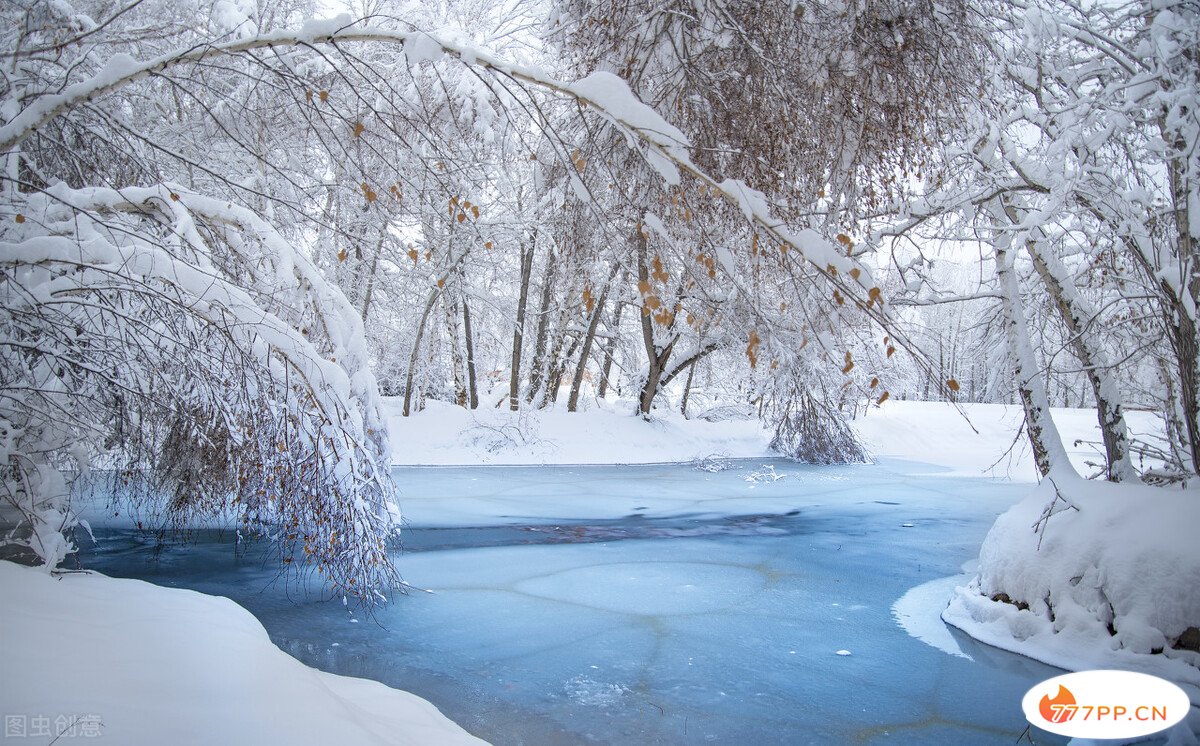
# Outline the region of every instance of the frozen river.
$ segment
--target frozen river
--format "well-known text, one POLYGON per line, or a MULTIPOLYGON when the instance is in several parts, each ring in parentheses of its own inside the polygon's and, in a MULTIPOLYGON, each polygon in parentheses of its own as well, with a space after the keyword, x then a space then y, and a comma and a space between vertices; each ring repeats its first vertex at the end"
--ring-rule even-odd
MULTIPOLYGON (((338 673, 372 678, 426 697, 468 730, 495 743, 1014 743, 1025 728, 1019 699, 1030 686, 1061 671, 973 642, 939 623, 937 603, 949 597, 947 584, 925 584, 965 572, 992 520, 1029 487, 991 481, 930 476, 928 468, 892 461, 871 466, 818 468, 765 460, 732 462, 712 473, 686 465, 647 466, 408 468, 395 470, 410 524, 399 563, 407 583, 432 593, 415 592, 369 615, 327 599, 295 578, 281 580, 272 561, 257 550, 237 552, 229 532, 200 533, 191 545, 160 547, 125 530, 97 529, 98 545, 86 555, 86 565, 109 574, 229 596, 255 613, 279 646, 310 665, 338 673)), ((1062 742, 1039 732, 1038 744, 1062 742)))

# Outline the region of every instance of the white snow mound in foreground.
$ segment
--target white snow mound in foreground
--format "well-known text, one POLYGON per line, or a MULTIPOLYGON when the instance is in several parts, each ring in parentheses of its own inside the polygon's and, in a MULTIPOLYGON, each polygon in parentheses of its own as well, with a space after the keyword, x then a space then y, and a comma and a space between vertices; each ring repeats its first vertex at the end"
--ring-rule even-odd
POLYGON ((1079 508, 1068 508, 1060 498, 1042 536, 1032 529, 1057 493, 1049 479, 998 519, 981 547, 979 576, 966 587, 959 588, 942 618, 980 641, 1072 670, 1107 668, 1139 671, 1164 677, 1183 686, 1194 703, 1200 702, 1200 653, 1172 647, 1188 629, 1200 626, 1200 491, 1133 486, 1055 477, 1059 491, 1079 508), (1007 601, 992 600, 1005 593, 1007 601), (1017 603, 1028 604, 1028 610, 1018 608, 1017 603))
POLYGON ((287 744, 291 746, 337 744, 481 744, 425 700, 376 682, 330 674, 307 667, 273 645, 261 624, 246 610, 225 598, 89 573, 56 576, 0 560, 0 656, 5 670, 0 678, 0 710, 9 715, 48 719, 52 729, 58 716, 98 718, 103 742, 126 744, 287 744))

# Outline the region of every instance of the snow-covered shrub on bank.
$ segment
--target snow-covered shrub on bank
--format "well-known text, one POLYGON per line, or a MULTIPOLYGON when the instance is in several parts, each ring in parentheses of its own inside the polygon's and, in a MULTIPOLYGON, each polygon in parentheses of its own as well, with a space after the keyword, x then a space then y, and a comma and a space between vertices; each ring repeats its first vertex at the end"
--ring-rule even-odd
POLYGON ((806 390, 795 394, 778 425, 770 445, 770 449, 802 463, 828 465, 833 464, 864 463, 869 460, 860 442, 840 412, 832 405, 811 395, 806 390))
POLYGON ((41 192, 19 193, 0 210, 0 454, 7 548, 25 547, 51 568, 74 549, 65 538, 76 524, 67 481, 55 477, 59 468, 78 473, 99 459, 130 481, 164 493, 173 519, 212 514, 233 506, 245 527, 279 540, 285 564, 304 559, 342 592, 374 600, 395 583, 386 542, 399 523, 388 468, 387 435, 357 313, 303 255, 253 212, 174 187, 71 189, 60 183, 41 192))
POLYGON ((981 547, 979 576, 967 587, 959 590, 943 618, 980 640, 1031 655, 1052 664, 1070 668, 1132 667, 1159 673, 1181 682, 1200 686, 1200 653, 1196 648, 1200 622, 1200 545, 1195 534, 1200 522, 1200 492, 1089 481, 1056 474, 998 519, 981 547))

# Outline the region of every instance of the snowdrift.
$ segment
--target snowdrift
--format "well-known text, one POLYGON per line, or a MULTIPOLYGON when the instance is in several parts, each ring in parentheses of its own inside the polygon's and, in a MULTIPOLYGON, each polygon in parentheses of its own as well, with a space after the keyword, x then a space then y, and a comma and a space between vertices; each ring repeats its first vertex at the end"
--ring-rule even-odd
POLYGON ((5 601, 0 606, 0 656, 5 668, 0 680, 0 710, 22 723, 28 736, 49 727, 50 738, 100 735, 106 742, 125 744, 281 744, 322 746, 326 744, 482 744, 425 700, 376 682, 330 674, 307 667, 274 646, 260 623, 246 610, 225 598, 89 573, 56 576, 0 560, 0 585, 5 601))
POLYGON ((1070 670, 1113 668, 1159 675, 1183 686, 1194 703, 1200 703, 1200 561, 1200 490, 1165 489, 1099 482, 1057 476, 1044 482, 997 520, 981 547, 979 575, 967 586, 958 588, 942 618, 978 640, 1070 670))
MULTIPOLYGON (((634 401, 617 399, 586 402, 587 409, 573 413, 561 408, 514 411, 486 406, 473 411, 435 400, 409 417, 402 417, 400 399, 382 398, 392 446, 393 465, 441 465, 633 464, 690 461, 716 455, 732 458, 758 458, 780 456, 769 449, 772 432, 750 413, 729 407, 686 419, 675 410, 655 410, 649 422, 633 415, 634 401)), ((897 458, 933 465, 929 476, 986 476, 1032 482, 1038 477, 1026 438, 1018 437, 1024 414, 1020 405, 962 404, 968 419, 949 403, 895 400, 874 408, 849 423, 871 456, 897 458)), ((1054 408, 1051 415, 1063 435, 1072 464, 1083 473, 1091 473, 1091 463, 1102 460, 1095 409, 1054 408)), ((1133 411, 1126 414, 1131 431, 1139 435, 1162 434, 1162 422, 1151 412, 1133 411)))
POLYGON ((686 419, 677 412, 655 410, 650 422, 634 415, 634 404, 626 400, 604 401, 585 411, 571 413, 561 408, 516 411, 487 407, 472 411, 439 401, 428 401, 424 410, 403 418, 399 400, 385 397, 383 403, 392 445, 392 462, 396 465, 449 465, 634 464, 691 461, 709 456, 738 457, 768 457, 770 435, 756 418, 744 415, 721 421, 686 419))

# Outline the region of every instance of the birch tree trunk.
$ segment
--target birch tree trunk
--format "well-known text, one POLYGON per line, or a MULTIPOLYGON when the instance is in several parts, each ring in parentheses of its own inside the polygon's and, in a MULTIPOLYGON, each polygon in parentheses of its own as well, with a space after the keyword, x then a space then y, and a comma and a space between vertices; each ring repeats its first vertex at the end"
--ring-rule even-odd
POLYGON ((1110 366, 1103 348, 1088 327, 1095 315, 1073 287, 1065 269, 1051 253, 1042 250, 1035 241, 1028 241, 1026 247, 1039 277, 1051 296, 1068 331, 1073 351, 1083 367, 1093 392, 1107 460, 1107 478, 1111 481, 1139 482, 1140 478, 1130 459, 1128 430, 1124 419, 1122 401, 1118 385, 1112 378, 1110 366))
POLYGON ((1032 349, 1027 323, 1024 314, 1009 236, 1001 235, 995 241, 996 273, 1000 292, 1008 355, 1012 366, 1018 394, 1025 413, 1026 431, 1030 440, 1039 474, 1044 477, 1056 472, 1075 474, 1074 469, 1070 463, 1057 428, 1052 419, 1046 389, 1032 349))

